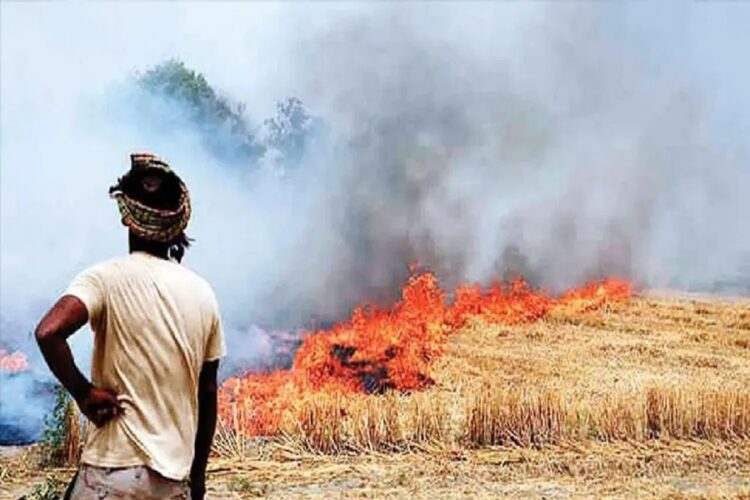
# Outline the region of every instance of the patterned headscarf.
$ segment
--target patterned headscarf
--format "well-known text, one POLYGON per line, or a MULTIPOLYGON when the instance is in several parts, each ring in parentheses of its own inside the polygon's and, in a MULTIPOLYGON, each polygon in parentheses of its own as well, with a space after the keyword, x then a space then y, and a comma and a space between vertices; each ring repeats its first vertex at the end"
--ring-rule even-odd
POLYGON ((187 226, 191 213, 190 195, 185 184, 171 169, 168 164, 155 155, 148 153, 133 153, 131 157, 131 169, 125 176, 118 178, 118 183, 110 188, 110 197, 116 200, 123 225, 127 226, 135 235, 142 239, 159 242, 169 242, 180 236, 187 226), (127 182, 132 180, 131 176, 136 176, 136 180, 140 182, 142 189, 146 192, 154 192, 159 189, 168 177, 172 177, 176 180, 180 191, 178 207, 172 210, 149 206, 127 195, 123 190, 127 182))

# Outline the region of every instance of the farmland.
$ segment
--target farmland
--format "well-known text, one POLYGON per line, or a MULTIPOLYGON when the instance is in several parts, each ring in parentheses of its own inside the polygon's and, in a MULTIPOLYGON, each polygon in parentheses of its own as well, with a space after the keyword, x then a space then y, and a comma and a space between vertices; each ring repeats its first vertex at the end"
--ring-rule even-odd
MULTIPOLYGON (((636 496, 650 498, 745 497, 750 494, 750 301, 652 292, 590 310, 556 308, 537 322, 497 325, 475 317, 451 334, 430 375, 435 383, 419 391, 378 394, 321 394, 295 401, 273 436, 248 436, 243 430, 244 409, 236 408, 220 426, 215 446, 217 455, 210 464, 209 489, 214 498, 275 497, 412 497, 421 498, 522 496, 545 497, 636 496)), ((66 481, 71 469, 40 470, 35 466, 34 447, 10 454, 2 459, 2 492, 12 499, 49 474, 66 481)))

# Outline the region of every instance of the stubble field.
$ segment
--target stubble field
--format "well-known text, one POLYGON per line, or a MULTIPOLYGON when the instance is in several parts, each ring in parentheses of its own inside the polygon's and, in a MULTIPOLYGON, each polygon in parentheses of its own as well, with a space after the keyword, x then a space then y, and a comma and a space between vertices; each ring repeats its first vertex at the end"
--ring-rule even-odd
MULTIPOLYGON (((556 310, 539 321, 512 326, 491 325, 476 318, 452 334, 431 375, 436 383, 427 389, 409 394, 319 396, 295 402, 293 417, 285 419, 280 433, 272 438, 250 438, 234 431, 245 417, 239 408, 217 434, 216 456, 210 464, 209 491, 213 498, 245 498, 261 496, 280 498, 340 497, 395 498, 529 497, 750 498, 750 300, 651 293, 588 312, 556 310)), ((0 496, 14 499, 50 476, 65 481, 72 475, 72 469, 38 469, 33 447, 4 453, 0 461, 0 496)))

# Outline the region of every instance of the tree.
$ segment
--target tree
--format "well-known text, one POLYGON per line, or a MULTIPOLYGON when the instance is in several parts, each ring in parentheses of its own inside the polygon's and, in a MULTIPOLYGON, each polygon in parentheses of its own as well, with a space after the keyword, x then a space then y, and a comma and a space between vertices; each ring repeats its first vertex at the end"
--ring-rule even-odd
POLYGON ((275 116, 265 120, 264 124, 266 131, 265 144, 267 149, 275 150, 281 154, 281 161, 288 164, 296 165, 301 161, 312 135, 314 120, 307 112, 302 102, 297 98, 293 97, 277 103, 275 116))
POLYGON ((188 124, 196 128, 210 151, 220 158, 247 160, 257 159, 263 152, 263 147, 256 142, 244 114, 244 106, 240 103, 234 104, 214 90, 202 74, 186 67, 182 61, 170 59, 137 76, 137 84, 151 95, 164 98, 183 112, 188 124))
POLYGON ((150 96, 165 100, 179 113, 163 113, 161 109, 150 119, 150 123, 160 123, 166 128, 183 123, 200 134, 208 150, 219 159, 251 165, 266 166, 283 174, 300 163, 309 145, 315 130, 319 129, 320 120, 312 117, 307 111, 300 99, 291 97, 277 103, 275 116, 264 120, 262 130, 254 131, 246 117, 244 104, 233 103, 218 93, 208 82, 204 75, 189 68, 180 60, 170 59, 137 76, 137 85, 150 96))

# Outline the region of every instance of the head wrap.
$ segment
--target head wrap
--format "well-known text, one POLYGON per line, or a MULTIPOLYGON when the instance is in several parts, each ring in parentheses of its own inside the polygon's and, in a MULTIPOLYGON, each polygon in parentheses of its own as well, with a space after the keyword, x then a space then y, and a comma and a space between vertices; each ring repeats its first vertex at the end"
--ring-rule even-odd
POLYGON ((131 157, 131 170, 123 176, 119 178, 117 184, 109 189, 110 197, 116 200, 123 225, 127 226, 135 235, 142 239, 159 242, 169 242, 180 236, 187 226, 191 213, 190 197, 186 185, 171 169, 167 163, 155 155, 148 153, 133 153, 131 157), (132 180, 133 175, 145 192, 155 192, 162 186, 168 177, 172 177, 176 180, 179 190, 179 200, 176 209, 168 209, 153 207, 135 199, 124 192, 125 184, 132 180))

